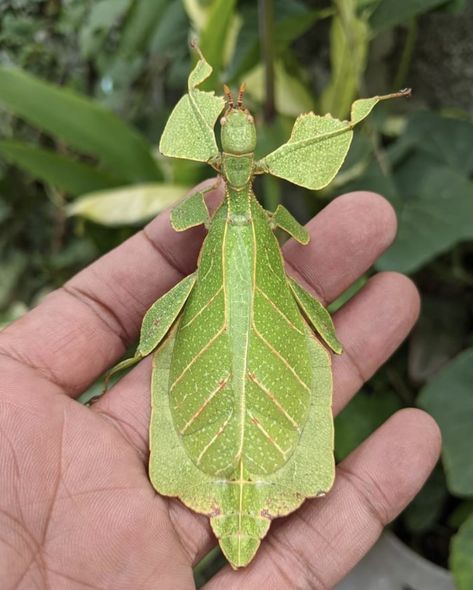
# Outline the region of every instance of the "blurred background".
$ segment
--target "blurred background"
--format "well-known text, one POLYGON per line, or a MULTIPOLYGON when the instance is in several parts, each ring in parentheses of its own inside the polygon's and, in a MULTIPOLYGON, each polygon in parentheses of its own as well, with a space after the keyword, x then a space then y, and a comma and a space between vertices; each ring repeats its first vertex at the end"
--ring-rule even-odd
MULTIPOLYGON (((330 188, 312 193, 271 177, 258 178, 257 194, 266 208, 272 210, 282 201, 304 223, 338 194, 355 189, 372 189, 386 196, 397 211, 400 226, 396 241, 371 270, 330 307, 333 311, 345 303, 376 270, 394 270, 410 274, 423 295, 422 318, 406 343, 363 389, 336 420, 336 455, 340 460, 398 408, 417 405, 429 411, 439 422, 444 438, 442 460, 417 498, 391 527, 393 534, 374 557, 383 572, 398 568, 392 577, 408 575, 396 547, 409 554, 411 569, 422 566, 418 585, 400 578, 399 585, 382 588, 473 590, 473 36, 473 2, 469 0, 153 0, 0 0, 0 327, 16 319, 78 270, 131 235, 156 213, 180 199, 189 187, 213 173, 206 165, 162 158, 156 147, 169 112, 185 90, 187 77, 195 57, 190 54, 189 39, 196 38, 215 72, 205 86, 221 94, 223 81, 236 88, 243 79, 247 84, 247 103, 257 118, 259 156, 286 142, 296 115, 311 110, 346 119, 353 99, 413 86, 413 99, 383 103, 357 132, 348 160, 330 188)), ((223 564, 215 550, 196 568, 196 581, 199 586, 223 564)), ((349 588, 369 588, 367 580, 349 588)))

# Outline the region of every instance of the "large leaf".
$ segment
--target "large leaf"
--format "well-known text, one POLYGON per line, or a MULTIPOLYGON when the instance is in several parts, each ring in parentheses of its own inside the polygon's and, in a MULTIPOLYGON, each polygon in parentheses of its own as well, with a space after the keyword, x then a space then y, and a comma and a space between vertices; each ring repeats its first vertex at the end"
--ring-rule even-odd
POLYGON ((114 179, 105 172, 67 156, 32 145, 11 140, 0 141, 0 154, 7 160, 22 168, 40 180, 76 195, 96 190, 110 188, 119 184, 118 180, 114 179))
POLYGON ((187 187, 162 183, 154 183, 127 187, 108 191, 101 191, 85 195, 78 199, 68 207, 68 214, 81 216, 101 224, 109 226, 142 223, 176 202, 186 193, 187 187))
POLYGON ((397 162, 415 149, 427 155, 433 160, 448 166, 461 174, 470 175, 473 171, 473 151, 471 147, 473 143, 473 124, 467 121, 441 116, 432 112, 422 111, 415 113, 409 117, 407 128, 398 141, 393 151, 397 162))
POLYGON ((436 420, 441 428, 443 439, 442 455, 449 489, 453 494, 461 496, 473 496, 473 467, 471 446, 467 443, 473 439, 473 347, 463 352, 425 386, 421 391, 418 402, 420 406, 427 410, 436 420))
POLYGON ((95 156, 114 173, 131 181, 160 180, 160 173, 151 155, 150 147, 144 138, 137 132, 130 128, 111 112, 92 100, 67 89, 61 88, 42 81, 18 69, 1 67, 0 72, 0 102, 17 115, 81 151, 95 156))
POLYGON ((450 567, 458 590, 471 590, 473 586, 473 513, 461 527, 456 535, 452 538, 450 561, 450 567))
POLYGON ((399 217, 399 230, 395 243, 378 261, 376 267, 381 270, 396 270, 402 272, 413 272, 442 252, 446 251, 459 241, 473 237, 473 183, 451 168, 435 164, 417 157, 409 160, 398 172, 397 178, 399 195, 391 199, 399 217))

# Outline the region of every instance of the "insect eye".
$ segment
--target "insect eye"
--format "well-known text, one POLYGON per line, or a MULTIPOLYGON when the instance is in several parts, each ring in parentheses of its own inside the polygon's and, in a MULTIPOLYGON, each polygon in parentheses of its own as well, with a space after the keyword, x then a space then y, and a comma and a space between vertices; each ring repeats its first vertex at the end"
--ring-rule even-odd
POLYGON ((226 124, 227 120, 226 117, 222 117, 220 121, 220 123, 222 126, 226 124))
POLYGON ((251 123, 255 122, 254 121, 254 119, 252 115, 250 114, 247 115, 247 120, 251 123))

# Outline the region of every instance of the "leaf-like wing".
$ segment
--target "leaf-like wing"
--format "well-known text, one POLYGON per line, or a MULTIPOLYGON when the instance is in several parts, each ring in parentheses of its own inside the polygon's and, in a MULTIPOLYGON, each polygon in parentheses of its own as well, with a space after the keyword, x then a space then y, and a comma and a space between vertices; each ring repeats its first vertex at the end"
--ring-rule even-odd
POLYGON ((214 132, 214 125, 225 104, 224 98, 216 96, 213 92, 200 91, 197 87, 210 76, 212 69, 202 55, 190 75, 188 81, 188 93, 182 97, 170 115, 161 138, 159 148, 162 154, 168 156, 206 162, 219 154, 214 132))
POLYGON ((374 107, 379 101, 400 96, 408 96, 410 91, 404 90, 397 93, 365 99, 356 100, 352 105, 350 121, 341 121, 328 115, 324 116, 316 115, 312 112, 300 115, 295 122, 289 141, 281 146, 257 163, 257 167, 269 173, 315 191, 328 185, 338 172, 345 159, 353 137, 353 127, 366 118, 374 107))

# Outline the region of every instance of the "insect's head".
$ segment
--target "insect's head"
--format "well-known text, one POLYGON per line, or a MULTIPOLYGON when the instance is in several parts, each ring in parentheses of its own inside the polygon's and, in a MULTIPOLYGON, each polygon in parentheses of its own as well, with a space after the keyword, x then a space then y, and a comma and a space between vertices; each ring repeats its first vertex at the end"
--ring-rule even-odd
POLYGON ((245 88, 243 83, 240 87, 237 100, 235 105, 230 89, 225 84, 224 89, 227 102, 227 107, 223 116, 220 121, 221 125, 221 140, 223 151, 232 154, 243 154, 253 152, 256 146, 256 130, 253 117, 247 108, 243 104, 243 99, 245 88))

